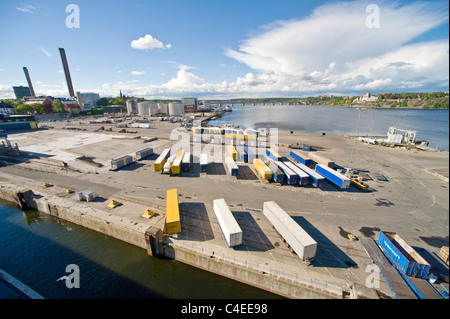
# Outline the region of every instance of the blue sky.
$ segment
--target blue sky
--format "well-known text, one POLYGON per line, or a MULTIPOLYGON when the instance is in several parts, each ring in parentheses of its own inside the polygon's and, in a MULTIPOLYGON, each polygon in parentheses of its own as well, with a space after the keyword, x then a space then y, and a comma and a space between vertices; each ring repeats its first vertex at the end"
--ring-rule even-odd
POLYGON ((104 96, 116 96, 121 89, 124 94, 153 98, 178 98, 184 96, 197 96, 201 98, 222 98, 284 96, 312 96, 324 94, 359 94, 369 91, 373 93, 391 92, 448 90, 449 9, 447 1, 365 1, 235 0, 83 1, 26 0, 22 1, 1 0, 0 5, 0 43, 0 98, 13 97, 12 85, 27 85, 22 68, 27 65, 37 94, 68 96, 58 48, 65 48, 75 90, 83 92, 97 92, 104 96), (67 28, 66 19, 71 13, 65 9, 71 2, 79 7, 80 28, 67 28), (375 4, 378 11, 368 10, 370 4, 375 4))

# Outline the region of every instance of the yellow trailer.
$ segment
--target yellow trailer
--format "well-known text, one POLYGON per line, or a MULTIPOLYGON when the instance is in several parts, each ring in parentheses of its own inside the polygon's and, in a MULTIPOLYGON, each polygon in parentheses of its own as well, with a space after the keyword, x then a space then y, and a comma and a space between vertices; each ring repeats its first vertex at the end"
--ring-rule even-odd
POLYGON ((258 173, 259 173, 262 178, 268 180, 272 179, 273 175, 273 174, 272 170, 261 160, 262 159, 256 158, 253 162, 254 167, 258 173))
POLYGON ((181 226, 179 210, 179 206, 177 189, 169 189, 166 193, 166 209, 165 228, 165 232, 170 235, 170 234, 181 233, 181 226))
POLYGON ((154 163, 154 167, 155 171, 162 171, 163 168, 165 163, 166 163, 167 158, 169 155, 170 151, 169 147, 167 150, 166 148, 156 160, 154 163))
POLYGON ((171 174, 177 175, 180 174, 181 170, 181 166, 183 157, 185 152, 183 151, 185 150, 179 150, 176 158, 175 159, 171 168, 171 174))
POLYGON ((228 153, 233 159, 235 162, 237 158, 237 153, 236 149, 233 145, 229 145, 227 147, 228 153))

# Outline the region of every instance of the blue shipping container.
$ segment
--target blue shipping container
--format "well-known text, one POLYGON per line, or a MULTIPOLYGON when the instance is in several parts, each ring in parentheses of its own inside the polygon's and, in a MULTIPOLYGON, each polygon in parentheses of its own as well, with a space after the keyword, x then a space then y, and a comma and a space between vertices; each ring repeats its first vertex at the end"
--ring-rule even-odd
POLYGON ((312 161, 311 158, 310 158, 303 154, 297 151, 291 151, 290 153, 290 157, 294 159, 294 160, 307 166, 311 165, 312 161))
POLYGON ((385 232, 381 231, 379 237, 379 242, 384 250, 395 263, 401 271, 407 275, 417 277, 424 278, 428 277, 431 266, 410 246, 397 234, 392 232, 385 232))
POLYGON ((347 177, 330 168, 329 167, 322 164, 317 164, 315 168, 315 171, 324 177, 328 180, 336 185, 342 189, 345 189, 350 187, 351 180, 347 177))
POLYGON ((266 149, 266 155, 271 159, 275 161, 279 161, 281 160, 281 156, 277 153, 274 151, 270 149, 266 149))
POLYGON ((281 169, 273 162, 271 161, 269 161, 265 164, 272 170, 273 174, 273 178, 274 182, 280 183, 284 183, 285 181, 285 175, 281 169))
POLYGON ((312 184, 314 187, 318 187, 325 182, 325 178, 321 175, 312 169, 303 164, 299 163, 296 163, 298 164, 294 164, 307 174, 309 175, 311 180, 312 180, 312 184))
POLYGON ((249 163, 253 163, 253 159, 257 158, 258 157, 255 148, 249 147, 246 145, 242 147, 244 148, 244 150, 247 155, 247 160, 249 163))
POLYGON ((298 183, 298 175, 296 174, 283 163, 279 161, 275 161, 274 163, 276 164, 285 175, 285 177, 287 184, 294 185, 298 183))
POLYGON ((237 156, 236 161, 241 162, 248 162, 248 158, 247 154, 244 149, 244 147, 240 146, 236 146, 236 154, 237 156))
POLYGON ((307 174, 298 167, 293 163, 289 161, 284 161, 283 163, 296 174, 298 175, 298 179, 299 185, 307 185, 309 182, 310 178, 308 174, 307 174))

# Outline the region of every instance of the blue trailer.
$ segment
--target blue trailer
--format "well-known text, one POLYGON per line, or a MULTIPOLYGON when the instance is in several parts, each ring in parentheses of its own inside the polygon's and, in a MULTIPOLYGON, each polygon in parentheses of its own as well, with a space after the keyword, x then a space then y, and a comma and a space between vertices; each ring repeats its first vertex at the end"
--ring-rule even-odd
POLYGON ((253 163, 253 160, 258 157, 257 154, 257 152, 255 148, 250 147, 246 145, 242 147, 244 148, 244 150, 247 155, 247 159, 249 163, 253 163))
POLYGON ((308 184, 310 179, 308 174, 303 171, 293 163, 289 161, 283 161, 284 164, 296 174, 298 175, 298 184, 302 186, 308 184))
POLYGON ((202 153, 200 157, 200 171, 202 172, 206 172, 208 167, 208 158, 207 154, 203 153, 202 153))
POLYGON ((266 163, 266 165, 270 168, 273 173, 273 178, 274 182, 280 183, 284 183, 286 177, 282 170, 273 162, 275 161, 268 160, 266 163))
POLYGON ((392 232, 381 231, 379 237, 379 243, 384 250, 391 258, 402 272, 407 275, 422 278, 427 278, 430 271, 431 265, 424 259, 396 233, 392 232))
POLYGON ((236 157, 237 155, 236 161, 239 162, 248 162, 248 156, 246 152, 245 151, 243 146, 236 146, 236 157))
POLYGON ((307 166, 311 165, 312 161, 311 158, 310 158, 307 156, 298 151, 293 150, 293 151, 290 152, 290 157, 294 159, 294 160, 307 166))
POLYGON ((298 183, 298 175, 296 174, 289 168, 283 163, 280 161, 275 161, 274 164, 278 166, 278 167, 285 175, 285 179, 287 184, 294 185, 298 183))
POLYGON ((274 161, 279 161, 281 160, 281 156, 278 153, 271 149, 266 149, 266 155, 271 159, 274 161))
POLYGON ((329 181, 336 185, 342 189, 346 189, 350 187, 351 181, 349 178, 342 174, 341 174, 325 165, 321 164, 317 164, 315 168, 315 171, 324 177, 329 181))
POLYGON ((324 177, 312 169, 303 164, 299 163, 296 163, 298 164, 294 164, 298 167, 303 171, 308 174, 311 180, 312 180, 312 184, 314 187, 318 187, 325 182, 325 177, 324 177))

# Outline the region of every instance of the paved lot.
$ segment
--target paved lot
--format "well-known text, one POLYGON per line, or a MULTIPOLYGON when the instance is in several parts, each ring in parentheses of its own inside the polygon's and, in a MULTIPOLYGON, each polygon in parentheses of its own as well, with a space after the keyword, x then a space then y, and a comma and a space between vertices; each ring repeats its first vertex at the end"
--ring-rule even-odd
MULTIPOLYGON (((448 171, 448 153, 425 152, 388 148, 366 144, 343 137, 279 134, 279 153, 283 156, 289 156, 288 144, 297 143, 319 146, 323 154, 341 166, 383 174, 388 182, 368 181, 370 192, 363 192, 352 186, 349 190, 342 190, 328 183, 321 188, 281 185, 260 180, 250 164, 239 164, 240 170, 238 177, 230 177, 221 163, 211 165, 206 173, 200 173, 198 164, 194 164, 191 170, 178 176, 164 175, 154 172, 153 165, 156 155, 117 171, 109 171, 107 166, 100 169, 87 167, 79 172, 64 171, 59 168, 43 170, 29 164, 19 164, 0 168, 1 172, 49 182, 59 186, 77 189, 90 189, 107 201, 113 198, 127 198, 146 206, 165 207, 166 189, 178 188, 183 230, 178 239, 188 244, 210 249, 239 260, 246 260, 308 278, 344 285, 348 279, 363 284, 367 275, 365 268, 371 261, 360 243, 349 241, 347 234, 362 235, 377 238, 379 230, 398 232, 411 245, 427 248, 437 253, 442 245, 448 245, 449 221, 449 183, 427 172, 431 170, 448 171), (285 245, 262 214, 262 203, 273 199, 295 219, 319 244, 316 260, 311 264, 302 263, 285 245), (224 197, 244 232, 244 245, 234 250, 226 246, 212 209, 212 200, 224 197)), ((152 146, 157 154, 175 143, 167 138, 168 132, 179 125, 168 125, 153 130, 151 136, 161 136, 157 141, 146 143, 141 139, 112 139, 110 134, 53 130, 11 135, 11 141, 17 142, 22 150, 44 154, 53 158, 75 161, 75 156, 63 149, 92 157, 96 161, 103 162, 122 153, 128 153, 152 146)), ((140 213, 128 213, 124 207, 120 212, 131 219, 140 219, 140 213)), ((390 289, 385 284, 381 290, 389 295, 390 289)))

